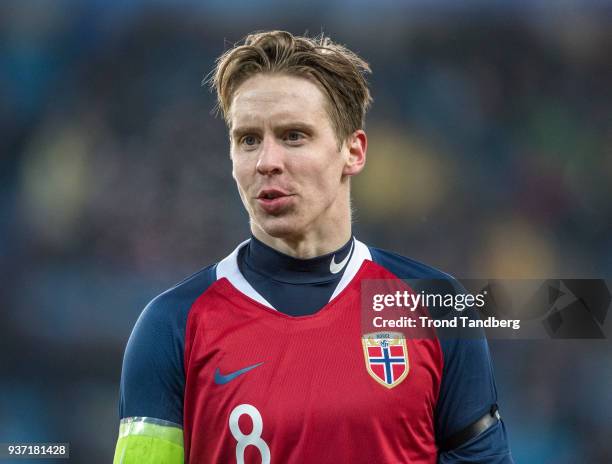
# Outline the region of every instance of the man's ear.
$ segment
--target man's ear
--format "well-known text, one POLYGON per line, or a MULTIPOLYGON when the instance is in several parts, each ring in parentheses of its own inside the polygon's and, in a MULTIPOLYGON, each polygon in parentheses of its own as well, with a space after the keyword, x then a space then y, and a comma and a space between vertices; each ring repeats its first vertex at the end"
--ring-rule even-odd
POLYGON ((366 160, 367 142, 367 137, 365 132, 361 129, 356 131, 348 137, 345 143, 348 150, 348 157, 343 171, 343 175, 348 176, 352 176, 361 172, 365 165, 366 160))

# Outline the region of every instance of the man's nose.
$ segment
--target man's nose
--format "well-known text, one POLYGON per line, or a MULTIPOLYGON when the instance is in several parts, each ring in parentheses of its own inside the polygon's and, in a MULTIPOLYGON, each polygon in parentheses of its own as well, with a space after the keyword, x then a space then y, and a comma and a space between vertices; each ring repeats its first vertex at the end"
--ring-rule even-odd
POLYGON ((259 153, 259 157, 256 168, 259 174, 266 175, 270 175, 279 174, 283 172, 284 151, 282 146, 276 140, 271 137, 267 137, 262 141, 262 145, 259 153))

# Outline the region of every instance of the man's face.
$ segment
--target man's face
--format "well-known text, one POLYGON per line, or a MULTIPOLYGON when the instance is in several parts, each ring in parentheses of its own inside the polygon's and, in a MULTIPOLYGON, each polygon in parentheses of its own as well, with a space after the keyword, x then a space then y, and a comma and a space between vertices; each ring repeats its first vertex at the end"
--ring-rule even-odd
POLYGON ((304 78, 285 75, 266 75, 258 74, 246 80, 235 92, 230 109, 230 132, 233 173, 240 195, 249 215, 253 232, 257 236, 262 231, 275 238, 299 239, 309 234, 324 236, 338 222, 350 216, 347 171, 352 157, 346 143, 338 150, 338 141, 325 108, 326 101, 323 94, 315 84, 304 78))

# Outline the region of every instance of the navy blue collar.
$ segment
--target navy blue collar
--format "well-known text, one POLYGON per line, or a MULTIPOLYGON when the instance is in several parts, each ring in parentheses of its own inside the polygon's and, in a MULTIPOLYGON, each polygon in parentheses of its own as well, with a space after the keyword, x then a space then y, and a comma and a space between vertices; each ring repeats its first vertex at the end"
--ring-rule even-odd
POLYGON ((320 283, 327 282, 339 279, 343 274, 354 248, 354 241, 353 237, 339 249, 328 254, 308 259, 298 259, 280 252, 251 236, 249 243, 240 250, 239 260, 253 272, 280 282, 295 284, 320 283))

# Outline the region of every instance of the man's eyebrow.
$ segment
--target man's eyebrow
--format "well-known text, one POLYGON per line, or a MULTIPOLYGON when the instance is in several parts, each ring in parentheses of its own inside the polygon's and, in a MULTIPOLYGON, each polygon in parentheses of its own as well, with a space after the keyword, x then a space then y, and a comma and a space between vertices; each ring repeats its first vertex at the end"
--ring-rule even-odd
POLYGON ((232 138, 237 138, 245 134, 250 133, 259 133, 259 129, 257 127, 253 126, 240 126, 236 127, 231 130, 231 134, 232 138))
POLYGON ((296 121, 294 122, 288 121, 290 122, 284 122, 274 127, 279 132, 285 132, 289 130, 298 130, 310 133, 314 132, 316 126, 304 122, 300 122, 296 121))
MULTIPOLYGON (((288 121, 274 126, 275 132, 282 133, 291 130, 296 130, 303 131, 309 134, 315 132, 315 126, 308 123, 297 121, 288 121)), ((234 140, 246 134, 258 134, 262 130, 256 126, 237 126, 231 130, 231 136, 234 140)))

